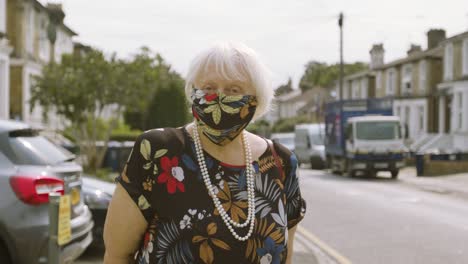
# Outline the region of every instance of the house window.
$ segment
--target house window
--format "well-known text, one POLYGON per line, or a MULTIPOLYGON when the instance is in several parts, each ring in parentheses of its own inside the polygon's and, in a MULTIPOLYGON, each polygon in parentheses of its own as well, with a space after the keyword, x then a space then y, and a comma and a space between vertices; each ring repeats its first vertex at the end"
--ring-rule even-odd
POLYGON ((424 132, 424 121, 425 111, 424 106, 419 106, 418 109, 418 130, 422 132, 423 130, 424 132))
POLYGON ((5 33, 6 33, 6 0, 0 0, 0 32, 5 33))
POLYGON ((352 80, 352 99, 358 99, 360 94, 359 91, 359 82, 358 80, 354 80, 353 82, 352 80))
POLYGON ((377 73, 376 80, 376 88, 375 86, 376 90, 377 90, 381 89, 382 81, 382 71, 378 71, 377 73))
POLYGON ((363 99, 366 99, 368 96, 368 82, 367 78, 363 78, 361 81, 361 96, 359 96, 363 99))
POLYGON ((458 121, 458 128, 460 131, 463 127, 463 94, 461 91, 458 96, 458 107, 457 111, 458 111, 457 115, 458 121))
POLYGON ((463 75, 468 75, 468 38, 465 38, 463 41, 463 52, 462 50, 463 56, 463 75))
POLYGON ((444 59, 444 79, 447 80, 451 80, 453 77, 453 45, 454 44, 450 43, 445 46, 444 59))
POLYGON ((32 6, 27 9, 26 15, 27 13, 26 19, 27 23, 26 24, 25 38, 26 42, 25 48, 26 50, 29 54, 33 54, 34 50, 34 9, 32 6))
POLYGON ((402 68, 402 78, 401 89, 402 95, 411 95, 412 93, 412 65, 404 65, 402 68))
POLYGON ((389 69, 387 72, 387 80, 386 89, 387 95, 393 95, 395 94, 396 86, 396 73, 395 69, 389 69))
POLYGON ((39 44, 40 46, 39 51, 40 57, 43 61, 48 62, 49 62, 50 57, 50 53, 49 40, 47 34, 47 18, 42 18, 40 24, 40 35, 39 44))
POLYGON ((419 89, 421 94, 425 94, 426 93, 427 85, 427 81, 426 83, 427 77, 427 62, 423 60, 419 64, 419 89))

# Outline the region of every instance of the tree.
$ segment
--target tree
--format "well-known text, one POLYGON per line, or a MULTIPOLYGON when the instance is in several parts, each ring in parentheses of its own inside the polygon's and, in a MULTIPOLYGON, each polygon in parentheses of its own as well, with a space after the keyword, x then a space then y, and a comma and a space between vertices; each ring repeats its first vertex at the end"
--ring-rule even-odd
POLYGON ((159 88, 154 95, 153 99, 150 104, 148 113, 150 113, 147 119, 147 128, 166 127, 176 127, 185 124, 188 120, 187 102, 185 97, 184 84, 181 78, 175 75, 171 75, 167 81, 165 81, 164 86, 160 87, 159 88))
POLYGON ((64 55, 60 64, 51 63, 43 68, 42 75, 36 78, 36 85, 33 87, 31 105, 39 104, 43 106, 43 116, 47 121, 47 114, 51 110, 55 111, 58 115, 63 117, 71 123, 73 136, 80 148, 80 153, 84 155, 85 160, 84 169, 95 173, 100 168, 107 149, 107 144, 113 131, 118 125, 118 121, 125 109, 136 112, 146 112, 150 101, 145 98, 152 98, 155 92, 157 73, 154 69, 156 57, 152 55, 149 49, 144 48, 130 61, 117 59, 115 55, 106 58, 102 51, 94 50, 84 53, 64 55), (111 116, 104 129, 100 124, 103 118, 104 110, 110 110, 111 116), (99 139, 104 142, 104 147, 98 148, 96 143, 99 139))
MULTIPOLYGON (((305 65, 305 71, 299 82, 299 87, 303 92, 310 89, 314 87, 320 87, 329 88, 333 85, 335 81, 339 79, 340 66, 337 62, 337 64, 328 65, 327 63, 315 61, 311 61, 305 65)), ((367 64, 360 62, 356 62, 351 64, 344 64, 344 76, 368 69, 367 64)))
POLYGON ((179 126, 187 122, 189 117, 188 107, 184 90, 184 81, 180 75, 176 72, 171 70, 171 66, 165 63, 164 59, 157 53, 154 57, 146 50, 145 56, 136 58, 139 60, 147 60, 147 58, 152 58, 152 62, 147 66, 151 69, 152 75, 148 76, 152 84, 149 88, 149 92, 144 96, 151 100, 144 100, 144 104, 136 108, 129 108, 125 111, 124 116, 125 120, 133 129, 146 130, 158 127, 168 127, 179 126))
POLYGON ((275 91, 277 96, 289 93, 293 91, 292 84, 292 80, 289 76, 288 82, 285 84, 279 86, 275 91))

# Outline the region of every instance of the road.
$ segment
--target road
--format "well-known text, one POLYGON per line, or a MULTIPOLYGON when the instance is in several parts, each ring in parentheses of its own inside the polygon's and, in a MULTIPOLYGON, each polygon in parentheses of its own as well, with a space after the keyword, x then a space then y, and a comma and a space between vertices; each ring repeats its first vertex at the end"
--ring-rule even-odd
POLYGON ((364 264, 404 264, 408 263, 413 264, 468 263, 468 201, 448 194, 425 191, 399 180, 394 181, 381 175, 378 179, 362 178, 351 178, 333 175, 323 171, 303 170, 301 172, 301 188, 304 198, 308 201, 306 219, 302 222, 302 226, 353 263, 364 264))
MULTIPOLYGON (((436 192, 426 188, 420 188, 400 180, 393 180, 382 175, 377 178, 350 178, 308 169, 301 169, 301 190, 307 202, 307 214, 296 234, 294 264, 328 264, 332 263, 349 264, 436 264, 445 263, 449 264, 468 263, 468 200, 444 192, 436 192)), ((84 255, 77 264, 93 264, 102 263, 100 252, 92 252, 84 255)))

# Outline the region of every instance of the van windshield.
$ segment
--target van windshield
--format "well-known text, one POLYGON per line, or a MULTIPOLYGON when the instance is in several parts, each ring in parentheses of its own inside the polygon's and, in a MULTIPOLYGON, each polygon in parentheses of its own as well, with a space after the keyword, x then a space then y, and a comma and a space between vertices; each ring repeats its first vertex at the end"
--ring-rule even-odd
POLYGON ((362 122, 356 123, 356 138, 362 140, 388 140, 397 139, 401 138, 400 131, 400 127, 399 122, 391 121, 377 121, 373 122, 362 122))

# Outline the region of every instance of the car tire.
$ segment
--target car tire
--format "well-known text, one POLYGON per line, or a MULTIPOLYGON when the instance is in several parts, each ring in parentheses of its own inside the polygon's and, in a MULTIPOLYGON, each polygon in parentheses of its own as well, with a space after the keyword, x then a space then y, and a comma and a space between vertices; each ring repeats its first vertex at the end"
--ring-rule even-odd
POLYGON ((393 179, 397 179, 398 178, 399 170, 394 170, 392 171, 391 172, 391 178, 393 179))
POLYGON ((0 263, 5 264, 10 264, 14 263, 12 262, 9 254, 8 249, 5 244, 1 241, 0 242, 0 263))

